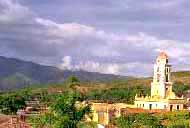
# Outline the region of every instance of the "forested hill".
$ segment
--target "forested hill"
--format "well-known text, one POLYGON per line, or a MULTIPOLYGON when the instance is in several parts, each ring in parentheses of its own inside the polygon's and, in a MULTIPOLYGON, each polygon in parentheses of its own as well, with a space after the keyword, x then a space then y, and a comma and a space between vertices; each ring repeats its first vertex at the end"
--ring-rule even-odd
MULTIPOLYGON (((171 75, 171 80, 174 85, 183 86, 189 86, 190 84, 190 71, 179 71, 177 72, 172 72, 171 75)), ((152 79, 153 79, 152 77, 149 77, 145 78, 135 78, 124 81, 117 81, 116 84, 118 83, 118 84, 122 83, 123 86, 141 86, 150 87, 152 79)), ((120 86, 122 87, 121 84, 120 86)))
POLYGON ((115 75, 107 74, 96 73, 94 72, 89 72, 81 70, 75 71, 65 70, 61 70, 55 67, 40 65, 32 62, 24 61, 17 59, 12 58, 8 58, 0 56, 0 90, 4 90, 11 89, 20 88, 26 86, 37 84, 42 84, 57 83, 61 83, 68 77, 72 75, 74 75, 77 77, 82 81, 107 81, 109 80, 123 78, 128 78, 115 75))

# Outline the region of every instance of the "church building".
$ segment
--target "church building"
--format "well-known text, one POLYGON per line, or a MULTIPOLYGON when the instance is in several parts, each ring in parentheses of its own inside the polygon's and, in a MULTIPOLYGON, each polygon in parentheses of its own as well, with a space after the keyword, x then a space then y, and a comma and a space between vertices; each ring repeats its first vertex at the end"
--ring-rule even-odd
POLYGON ((168 57, 166 53, 162 52, 161 52, 157 58, 155 63, 154 66, 154 71, 153 80, 151 83, 151 96, 140 96, 136 95, 135 100, 135 107, 138 108, 146 109, 151 110, 164 110, 168 111, 179 110, 183 110, 183 106, 185 101, 183 97, 177 97, 173 91, 172 90, 171 71, 171 65, 169 65, 168 57))
POLYGON ((116 104, 110 103, 101 103, 93 102, 93 101, 89 104, 91 104, 92 113, 93 111, 92 121, 97 122, 104 125, 108 125, 111 120, 115 117, 119 117, 119 116, 132 113, 136 113, 147 112, 147 113, 152 112, 171 111, 180 110, 185 110, 184 105, 186 101, 183 97, 179 97, 175 95, 176 94, 172 91, 171 70, 171 65, 169 65, 168 57, 166 53, 162 52, 161 52, 157 58, 155 63, 154 66, 153 80, 151 83, 151 95, 149 96, 142 96, 136 95, 135 98, 134 104, 130 105, 131 104, 121 103, 114 103, 116 104))

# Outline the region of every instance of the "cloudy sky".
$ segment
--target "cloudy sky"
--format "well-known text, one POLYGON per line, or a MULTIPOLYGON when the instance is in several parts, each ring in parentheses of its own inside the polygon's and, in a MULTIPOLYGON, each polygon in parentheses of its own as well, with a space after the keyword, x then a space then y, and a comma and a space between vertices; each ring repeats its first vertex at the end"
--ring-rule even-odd
POLYGON ((69 69, 74 70, 81 69, 94 72, 109 73, 122 75, 147 76, 152 74, 152 66, 156 57, 160 51, 165 51, 169 55, 171 64, 173 65, 173 70, 189 70, 190 68, 190 10, 190 0, 115 0, 0 0, 0 56, 12 57, 27 60, 46 65, 51 65, 56 66, 62 69, 69 69))

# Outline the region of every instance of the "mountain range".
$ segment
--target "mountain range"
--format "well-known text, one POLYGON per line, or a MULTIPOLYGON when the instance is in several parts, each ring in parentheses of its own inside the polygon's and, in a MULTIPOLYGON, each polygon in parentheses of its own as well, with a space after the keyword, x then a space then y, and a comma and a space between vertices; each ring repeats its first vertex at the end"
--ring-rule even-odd
POLYGON ((25 61, 13 58, 8 58, 1 56, 0 57, 0 90, 6 90, 20 88, 27 86, 42 84, 54 84, 63 83, 65 79, 66 79, 70 76, 73 75, 77 77, 82 81, 106 81, 116 79, 125 78, 129 78, 127 77, 120 76, 116 75, 108 74, 103 74, 95 72, 89 72, 82 70, 73 71, 69 70, 62 70, 58 68, 50 66, 46 66, 31 62, 27 61, 25 61))

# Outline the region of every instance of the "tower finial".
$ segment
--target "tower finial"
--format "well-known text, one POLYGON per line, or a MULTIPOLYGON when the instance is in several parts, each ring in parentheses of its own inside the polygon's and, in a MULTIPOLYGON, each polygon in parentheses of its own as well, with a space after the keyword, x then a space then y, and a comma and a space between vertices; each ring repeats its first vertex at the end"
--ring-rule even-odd
POLYGON ((159 58, 168 58, 168 54, 167 56, 166 52, 162 51, 162 53, 161 51, 158 57, 159 58))

